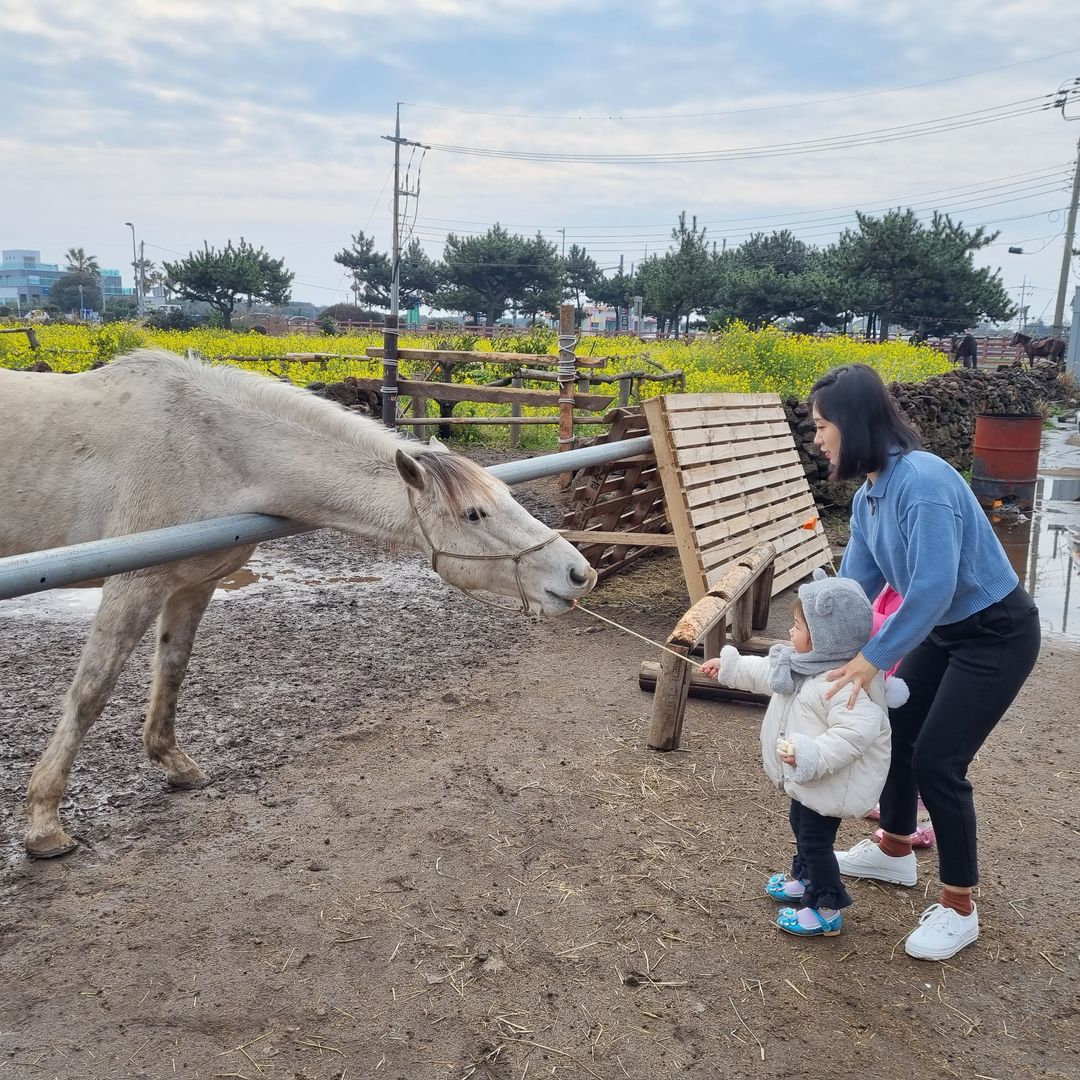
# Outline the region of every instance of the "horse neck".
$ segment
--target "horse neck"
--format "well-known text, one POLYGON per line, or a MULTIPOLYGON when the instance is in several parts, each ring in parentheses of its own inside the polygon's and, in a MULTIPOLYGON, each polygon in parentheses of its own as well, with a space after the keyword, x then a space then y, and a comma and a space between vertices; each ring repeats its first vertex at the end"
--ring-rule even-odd
POLYGON ((242 494, 247 509, 283 516, 318 527, 333 528, 420 548, 422 544, 404 484, 393 459, 403 443, 372 420, 331 409, 297 409, 295 415, 276 417, 269 423, 264 415, 223 416, 223 425, 239 455, 247 484, 242 494))

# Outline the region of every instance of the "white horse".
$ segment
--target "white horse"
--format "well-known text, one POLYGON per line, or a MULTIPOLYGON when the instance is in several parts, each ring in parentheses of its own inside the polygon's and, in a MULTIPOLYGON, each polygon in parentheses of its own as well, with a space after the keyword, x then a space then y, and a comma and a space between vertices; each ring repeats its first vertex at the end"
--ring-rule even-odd
MULTIPOLYGON (((377 423, 287 384, 231 368, 206 366, 163 351, 145 349, 95 371, 72 376, 0 371, 0 557, 250 511, 283 516, 313 527, 344 530, 427 553, 443 580, 464 590, 477 589, 517 597, 525 610, 547 615, 565 612, 593 588, 597 576, 577 550, 521 507, 502 483, 466 458, 403 440, 377 423)), ((201 787, 207 777, 177 743, 174 726, 177 699, 199 623, 218 581, 247 562, 254 544, 109 577, 55 733, 33 771, 28 788, 26 850, 35 857, 59 856, 77 846, 60 825, 59 807, 80 742, 105 705, 124 664, 155 618, 157 625, 152 684, 144 729, 144 750, 175 788, 201 787)))

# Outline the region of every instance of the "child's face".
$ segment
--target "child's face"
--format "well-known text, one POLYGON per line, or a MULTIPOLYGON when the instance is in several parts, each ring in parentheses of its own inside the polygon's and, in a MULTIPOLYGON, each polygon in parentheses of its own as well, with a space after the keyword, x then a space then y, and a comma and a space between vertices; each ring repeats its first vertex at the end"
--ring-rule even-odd
POLYGON ((789 630, 789 635, 794 651, 798 653, 806 653, 812 651, 812 642, 809 630, 800 607, 796 606, 793 611, 793 624, 789 630))

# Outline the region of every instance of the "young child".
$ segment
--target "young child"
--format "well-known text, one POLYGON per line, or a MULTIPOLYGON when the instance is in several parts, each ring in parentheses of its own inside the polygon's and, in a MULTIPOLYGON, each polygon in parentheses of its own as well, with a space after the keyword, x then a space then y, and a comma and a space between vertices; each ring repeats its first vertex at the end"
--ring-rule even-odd
POLYGON ((701 670, 726 685, 772 696, 761 727, 761 744, 766 774, 792 798, 789 819, 797 843, 790 876, 780 872, 769 878, 764 891, 773 899, 798 905, 781 909, 775 924, 788 933, 806 937, 837 935, 843 924, 841 910, 852 902, 841 880, 832 846, 842 817, 863 817, 877 800, 889 769, 890 735, 887 707, 907 699, 907 687, 898 679, 889 680, 890 700, 886 701, 886 684, 880 674, 849 710, 847 694, 826 701, 827 672, 842 667, 860 651, 872 634, 872 610, 864 591, 854 580, 828 577, 818 569, 813 581, 799 587, 789 645, 773 645, 768 657, 741 656, 733 646, 725 646, 720 657, 706 661, 701 670))

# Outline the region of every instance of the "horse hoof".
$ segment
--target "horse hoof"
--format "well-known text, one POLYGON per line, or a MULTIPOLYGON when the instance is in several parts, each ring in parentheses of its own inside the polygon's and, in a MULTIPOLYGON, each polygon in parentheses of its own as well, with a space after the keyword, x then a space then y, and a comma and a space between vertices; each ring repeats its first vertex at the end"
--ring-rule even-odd
POLYGON ((27 856, 32 859, 49 859, 58 857, 69 853, 79 846, 78 842, 62 832, 59 836, 55 835, 38 839, 27 838, 25 842, 25 848, 27 856))
POLYGON ((210 778, 200 773, 194 776, 181 776, 174 778, 168 776, 167 781, 170 788, 177 790, 198 790, 206 787, 211 783, 210 778))

